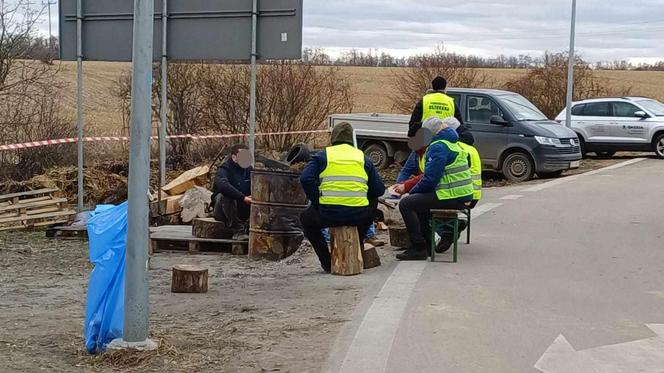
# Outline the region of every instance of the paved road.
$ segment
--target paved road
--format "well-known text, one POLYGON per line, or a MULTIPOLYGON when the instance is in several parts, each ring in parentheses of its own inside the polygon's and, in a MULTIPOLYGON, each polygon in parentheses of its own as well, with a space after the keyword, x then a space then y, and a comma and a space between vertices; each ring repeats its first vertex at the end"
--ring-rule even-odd
MULTIPOLYGON (((472 246, 461 246, 460 263, 399 264, 354 330, 349 330, 353 337, 344 339, 350 346, 331 359, 330 365, 345 372, 538 372, 535 365, 554 342, 569 342, 570 352, 641 340, 659 344, 655 334, 646 324, 664 324, 664 161, 649 159, 621 167, 533 186, 520 186, 489 190, 484 204, 492 208, 474 221, 472 246)), ((537 366, 544 372, 589 372, 588 361, 563 354, 555 345, 537 366)), ((650 362, 646 371, 664 372, 664 366, 656 367, 664 356, 664 348, 651 348, 653 356, 641 356, 650 362)), ((620 372, 633 370, 620 361, 604 364, 602 372, 620 372)), ((632 364, 640 364, 642 360, 633 359, 632 364)))

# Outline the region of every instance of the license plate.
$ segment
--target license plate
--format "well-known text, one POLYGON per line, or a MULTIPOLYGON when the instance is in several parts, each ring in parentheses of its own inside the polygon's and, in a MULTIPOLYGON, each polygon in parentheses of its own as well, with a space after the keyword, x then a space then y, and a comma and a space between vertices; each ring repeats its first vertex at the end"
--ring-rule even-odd
POLYGON ((579 168, 580 166, 580 161, 574 161, 570 163, 570 168, 579 168))

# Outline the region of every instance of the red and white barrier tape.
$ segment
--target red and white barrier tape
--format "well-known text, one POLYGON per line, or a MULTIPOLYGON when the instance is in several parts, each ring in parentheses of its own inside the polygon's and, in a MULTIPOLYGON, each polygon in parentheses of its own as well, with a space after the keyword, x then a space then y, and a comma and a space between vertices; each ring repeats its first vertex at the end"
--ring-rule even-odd
MULTIPOLYGON (((15 150, 54 145, 73 143, 77 143, 79 138, 64 138, 62 139, 46 140, 15 144, 0 145, 0 151, 15 150)), ((169 139, 191 139, 195 140, 235 138, 248 137, 249 134, 214 135, 196 135, 186 134, 184 135, 174 135, 166 137, 169 139)), ((304 134, 329 133, 329 130, 312 130, 308 131, 297 131, 279 132, 257 133, 256 136, 270 136, 283 135, 304 134)), ((111 137, 106 136, 102 137, 84 137, 83 142, 99 142, 122 141, 129 141, 130 137, 111 137)), ((158 140, 158 136, 154 136, 150 139, 154 141, 158 140)))

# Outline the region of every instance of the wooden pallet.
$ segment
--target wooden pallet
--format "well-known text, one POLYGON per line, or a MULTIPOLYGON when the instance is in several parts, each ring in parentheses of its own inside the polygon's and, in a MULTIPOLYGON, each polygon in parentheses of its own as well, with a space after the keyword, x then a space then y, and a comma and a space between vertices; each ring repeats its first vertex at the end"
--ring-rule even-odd
POLYGON ((150 240, 151 242, 150 253, 179 251, 180 252, 188 252, 193 254, 204 253, 232 253, 236 255, 246 255, 248 250, 248 241, 241 241, 229 239, 218 239, 200 238, 192 236, 192 226, 167 226, 151 228, 150 240))
POLYGON ((66 223, 76 212, 68 209, 67 204, 67 198, 60 198, 60 191, 54 188, 52 189, 43 189, 0 196, 0 231, 33 228, 66 223))
POLYGON ((72 239, 78 239, 83 240, 88 239, 88 235, 87 226, 51 226, 46 231, 46 237, 49 238, 72 239))

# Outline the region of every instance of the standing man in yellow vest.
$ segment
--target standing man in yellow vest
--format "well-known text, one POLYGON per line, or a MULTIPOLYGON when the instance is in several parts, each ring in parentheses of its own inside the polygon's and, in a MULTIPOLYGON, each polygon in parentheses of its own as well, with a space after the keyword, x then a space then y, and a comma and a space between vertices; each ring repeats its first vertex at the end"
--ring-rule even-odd
POLYGON ((300 180, 306 194, 311 203, 310 207, 302 213, 300 218, 306 238, 310 241, 318 257, 324 271, 331 272, 331 263, 329 247, 320 229, 338 226, 357 226, 360 237, 364 238, 372 223, 377 208, 378 198, 384 194, 385 188, 380 176, 372 163, 361 150, 354 147, 353 127, 346 122, 336 125, 332 132, 331 139, 332 145, 314 156, 303 171, 300 180))
POLYGON ((430 209, 464 209, 467 203, 471 203, 473 196, 473 184, 467 155, 458 144, 458 135, 453 129, 449 128, 439 118, 433 117, 426 120, 423 128, 429 131, 433 135, 433 139, 426 151, 424 158, 424 176, 410 192, 408 196, 402 198, 399 204, 399 208, 413 246, 397 256, 398 260, 427 260, 430 236, 430 209))
POLYGON ((460 109, 455 103, 454 99, 446 94, 447 82, 445 78, 439 76, 432 80, 432 90, 428 91, 423 97, 414 107, 409 123, 408 138, 414 137, 425 121, 431 117, 435 117, 443 120, 450 117, 455 117, 461 125, 456 130, 459 136, 460 141, 473 146, 474 140, 472 133, 463 125, 463 120, 460 109))

